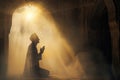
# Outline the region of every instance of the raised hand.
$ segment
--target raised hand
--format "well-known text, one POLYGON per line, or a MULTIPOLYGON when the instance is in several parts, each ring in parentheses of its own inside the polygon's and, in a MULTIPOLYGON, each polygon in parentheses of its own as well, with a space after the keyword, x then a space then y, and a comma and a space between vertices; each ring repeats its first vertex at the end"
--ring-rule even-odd
POLYGON ((44 52, 45 48, 45 46, 42 46, 44 47, 40 48, 40 53, 42 54, 44 52))

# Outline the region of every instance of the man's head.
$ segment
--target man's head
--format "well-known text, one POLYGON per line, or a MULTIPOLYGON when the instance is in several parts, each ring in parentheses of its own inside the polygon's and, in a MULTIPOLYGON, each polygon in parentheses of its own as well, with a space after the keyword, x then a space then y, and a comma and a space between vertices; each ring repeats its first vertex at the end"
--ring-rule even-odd
POLYGON ((35 34, 37 33, 33 33, 30 37, 30 39, 32 42, 37 44, 38 42, 39 44, 39 39, 37 35, 35 34))

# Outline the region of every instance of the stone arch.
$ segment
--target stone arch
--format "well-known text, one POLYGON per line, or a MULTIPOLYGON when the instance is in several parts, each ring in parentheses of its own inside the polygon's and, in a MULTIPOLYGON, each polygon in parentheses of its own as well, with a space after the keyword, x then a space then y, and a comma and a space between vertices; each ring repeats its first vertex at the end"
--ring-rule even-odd
MULTIPOLYGON (((5 41, 4 44, 5 46, 4 47, 5 51, 4 49, 5 55, 5 56, 6 62, 5 60, 6 66, 5 64, 6 67, 5 74, 7 74, 8 66, 8 62, 9 48, 9 36, 12 24, 12 18, 13 14, 15 11, 17 9, 23 6, 31 4, 37 6, 39 8, 40 7, 44 7, 44 6, 40 1, 39 3, 35 2, 22 2, 21 0, 21 3, 17 3, 16 5, 12 5, 11 3, 10 7, 5 10, 5 14, 6 12, 4 20, 5 22, 4 35, 5 35, 4 40, 5 41)), ((46 11, 46 8, 45 9, 46 11)))
MULTIPOLYGON (((9 56, 12 54, 10 52, 8 52, 8 74, 10 74, 11 72, 13 72, 13 74, 12 75, 15 75, 16 74, 19 75, 20 74, 21 76, 24 67, 24 64, 21 64, 21 63, 24 63, 24 62, 22 62, 22 60, 20 61, 18 60, 18 62, 20 62, 20 63, 16 64, 16 62, 12 61, 12 64, 19 65, 21 64, 22 68, 19 69, 18 68, 15 68, 17 70, 14 72, 12 71, 12 67, 10 67, 10 70, 9 67, 11 63, 10 63, 10 60, 12 60, 12 58, 10 57, 9 56), (14 73, 17 72, 17 73, 14 73), (10 58, 10 59, 9 58, 10 58), (20 73, 19 73, 20 72, 20 73), (18 74, 17 74, 18 73, 18 74)), ((24 3, 16 6, 17 6, 11 9, 10 9, 10 14, 12 17, 11 19, 12 20, 12 18, 15 18, 13 17, 14 12, 16 11, 17 9, 19 9, 20 7, 29 6, 30 4, 31 6, 35 6, 41 9, 44 8, 44 6, 35 2, 28 2, 28 3, 24 3)), ((9 40, 10 39, 10 33, 11 33, 12 26, 11 26, 11 29, 9 28, 9 32, 8 32, 8 42, 12 43, 9 40)), ((10 44, 10 46, 9 46, 9 43, 8 43, 8 48, 10 48, 8 51, 10 50, 12 46, 11 46, 11 44, 10 44)), ((43 9, 43 11, 45 10, 47 13, 48 11, 46 11, 46 9, 43 9)), ((16 54, 20 52, 13 52, 13 53, 16 53, 16 54)), ((13 60, 15 60, 15 57, 13 57, 13 60)), ((13 50, 14 51, 14 48, 12 48, 13 50)), ((17 43, 20 43, 20 42, 17 42, 17 43)), ((27 48, 25 48, 26 50, 27 48)), ((25 60, 25 58, 23 58, 25 60)), ((12 22, 11 23, 12 24, 12 22)), ((19 34, 19 32, 18 33, 19 34)), ((48 13, 49 14, 49 13, 48 13)), ((51 20, 52 21, 52 20, 51 20)), ((15 31, 16 31, 16 30, 15 31)), ((21 39, 22 39, 22 38, 21 39)), ((27 39, 28 39, 28 38, 27 39)), ((24 51, 24 50, 23 50, 24 51)), ((27 52, 26 52, 27 53, 27 52)), ((15 55, 14 55, 15 56, 15 55)), ((16 56, 17 57, 17 56, 16 56)), ((24 56, 25 57, 25 56, 24 56)), ((20 58, 21 59, 21 58, 20 58)))
MULTIPOLYGON (((53 54, 52 53, 50 57, 52 56, 51 61, 50 61, 50 67, 48 66, 49 70, 51 70, 51 73, 53 73, 53 74, 56 73, 55 75, 58 75, 59 76, 60 75, 60 76, 68 77, 69 76, 69 77, 72 77, 72 76, 77 76, 77 75, 71 75, 72 73, 68 73, 68 70, 71 70, 76 73, 78 72, 78 70, 76 70, 76 66, 75 65, 70 65, 68 69, 66 67, 68 67, 67 65, 67 63, 66 63, 69 59, 70 61, 73 60, 73 56, 71 56, 72 54, 71 53, 73 53, 73 51, 71 49, 69 49, 69 47, 65 40, 63 40, 63 38, 61 38, 61 36, 59 35, 56 37, 53 36, 52 40, 49 41, 53 41, 56 40, 55 42, 52 42, 53 44, 50 45, 51 46, 54 45, 54 43, 58 42, 58 44, 57 45, 55 45, 55 47, 57 46, 57 49, 53 49, 53 47, 46 51, 49 52, 52 48, 53 52, 52 52, 53 54), (63 59, 63 57, 61 57, 61 56, 65 55, 64 57, 66 56, 67 58, 63 59), (58 54, 55 53, 60 53, 60 51, 59 50, 61 50, 61 54, 59 54, 59 56, 57 56, 58 54), (74 66, 75 67, 75 71, 73 67, 70 67, 70 66, 74 66), (62 73, 65 72, 65 74, 64 75, 60 73, 62 73), (56 66, 54 66, 53 64, 56 63, 56 66), (60 44, 63 41, 64 45, 63 44, 60 44), (63 53, 67 53, 67 57, 66 54, 63 54, 63 53), (60 66, 63 66, 63 67, 59 68, 60 66), (64 61, 62 62, 62 58, 64 61), (56 63, 57 60, 59 61, 56 63), (67 58, 70 58, 67 60, 67 58), (65 74, 66 74, 67 76, 65 76, 65 74), (56 38, 58 39, 57 41, 56 38), (64 50, 63 48, 65 48, 64 50), (56 51, 54 52, 54 50, 56 51), (57 57, 59 58, 57 59, 57 57), (58 59, 60 59, 60 60, 58 60, 58 59), (53 67, 51 68, 51 66, 53 67), (56 71, 58 71, 57 73, 56 71), (53 39, 55 39, 53 40, 53 39), (70 54, 68 55, 68 54, 70 54), (55 55, 53 56, 53 55, 55 55), (51 61, 53 61, 51 62, 51 61), (57 64, 58 63, 58 65, 57 64), (60 64, 62 64, 60 65, 60 64), (56 70, 56 69, 58 69, 56 70), (59 44, 59 45, 58 44, 59 44), (62 46, 63 46, 63 47, 62 46), (63 51, 62 51, 63 50, 63 51), (69 50, 70 50, 70 51, 69 50), (60 56, 60 57, 59 57, 60 56), (57 66, 57 67, 56 66, 57 66), (59 68, 59 69, 58 68, 59 68), (71 75, 71 76, 70 75, 71 75)), ((55 29, 54 29, 52 34, 56 35, 59 34, 59 31, 57 31, 57 28, 56 31, 54 32, 55 29), (55 32, 56 34, 54 34, 55 32)), ((77 61, 77 62, 74 63, 75 64, 78 63, 77 65, 80 66, 78 62, 77 59, 74 59, 74 61, 77 61)), ((48 57, 44 59, 51 59, 48 57)), ((53 22, 52 25, 56 25, 53 22)), ((53 26, 53 28, 55 28, 56 26, 53 26)), ((52 18, 51 21, 48 22, 52 22, 52 18)), ((52 26, 49 25, 52 28, 52 26)), ((50 37, 47 35, 47 37, 50 37)), ((16 70, 17 73, 19 70, 18 71, 16 70)), ((81 67, 79 67, 81 69, 81 67)), ((26 48, 23 48, 26 49, 26 48)), ((16 56, 19 57, 19 56, 16 56)), ((24 64, 23 67, 24 67, 24 64)), ((81 70, 81 71, 83 71, 81 70)), ((49 13, 48 13, 49 14, 49 13)), ((49 20, 49 19, 48 20, 49 20)), ((48 28, 48 27, 47 27, 48 28)), ((40 31, 39 31, 40 32, 40 31)), ((47 34, 47 33, 46 33, 47 34)), ((23 38, 23 37, 22 37, 23 38)), ((26 39, 26 38, 25 38, 26 39)), ((27 38, 28 39, 28 38, 27 38)), ((21 39, 20 40, 21 40, 21 39)), ((45 39, 44 39, 45 40, 45 39)), ((17 52, 16 52, 17 53, 17 52)), ((49 56, 49 55, 48 55, 49 56)), ((24 59, 25 59, 25 58, 24 59)), ((16 60, 17 61, 17 60, 16 60)), ((43 61, 44 62, 44 61, 43 61)), ((73 62, 72 62, 73 63, 73 62)), ((14 63, 13 63, 14 64, 14 63)), ((18 64, 18 63, 17 63, 18 64)), ((18 66, 18 65, 17 65, 18 66)), ((77 68, 78 69, 78 68, 77 68)), ((21 72, 22 72, 22 71, 21 72)), ((82 72, 81 72, 82 73, 82 72)))

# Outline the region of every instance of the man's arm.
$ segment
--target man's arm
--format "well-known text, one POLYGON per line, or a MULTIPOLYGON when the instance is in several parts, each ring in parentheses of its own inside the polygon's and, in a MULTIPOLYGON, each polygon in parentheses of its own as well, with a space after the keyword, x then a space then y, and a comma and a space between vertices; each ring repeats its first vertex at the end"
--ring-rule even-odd
POLYGON ((40 47, 40 53, 38 54, 43 54, 44 50, 45 50, 45 46, 44 45, 41 49, 40 47))
POLYGON ((42 55, 45 49, 45 47, 44 45, 41 49, 40 47, 40 53, 38 55, 40 61, 42 59, 42 55))

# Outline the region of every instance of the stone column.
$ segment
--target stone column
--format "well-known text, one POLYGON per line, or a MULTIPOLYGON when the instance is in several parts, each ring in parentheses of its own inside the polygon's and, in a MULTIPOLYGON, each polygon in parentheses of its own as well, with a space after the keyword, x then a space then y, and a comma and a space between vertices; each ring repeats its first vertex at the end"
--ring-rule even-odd
POLYGON ((4 60, 4 64, 2 65, 4 65, 5 75, 7 71, 7 67, 8 57, 9 50, 8 52, 9 48, 8 50, 9 46, 8 48, 9 44, 9 33, 12 22, 12 14, 6 13, 4 13, 3 25, 4 29, 3 27, 4 31, 3 29, 4 33, 3 32, 4 36, 4 52, 3 56, 4 60))
POLYGON ((120 76, 120 61, 119 46, 119 26, 116 21, 116 11, 114 10, 116 10, 115 6, 113 2, 113 0, 104 0, 105 3, 108 11, 109 25, 111 36, 111 40, 112 46, 111 44, 112 48, 112 57, 113 55, 112 60, 113 58, 112 62, 113 66, 113 71, 116 77, 120 76))

